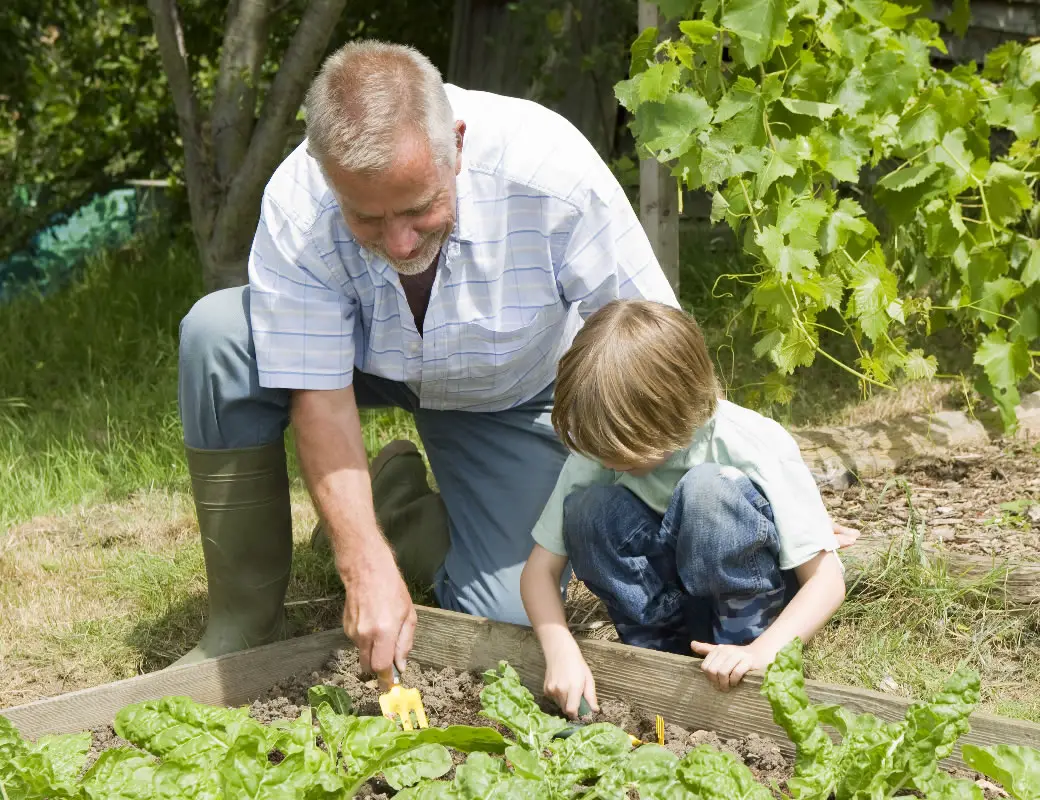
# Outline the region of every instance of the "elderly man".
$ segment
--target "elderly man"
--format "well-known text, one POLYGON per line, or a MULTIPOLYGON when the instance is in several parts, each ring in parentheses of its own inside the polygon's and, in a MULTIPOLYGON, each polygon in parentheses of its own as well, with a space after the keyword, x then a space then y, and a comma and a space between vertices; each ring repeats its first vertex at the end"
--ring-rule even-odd
POLYGON ((182 322, 179 395, 187 455, 206 560, 210 606, 205 637, 182 663, 276 640, 284 635, 283 602, 291 565, 291 521, 282 432, 292 422, 301 468, 345 587, 344 631, 358 644, 364 666, 386 676, 393 660, 401 667, 412 645, 416 616, 401 569, 430 584, 441 607, 526 624, 518 580, 531 544, 530 535, 566 457, 550 423, 555 366, 583 319, 614 297, 635 297, 678 304, 621 186, 591 145, 562 117, 532 102, 445 86, 435 66, 412 48, 363 40, 348 44, 328 58, 306 96, 307 139, 278 168, 267 187, 249 261, 249 286, 215 292, 199 300, 182 322), (412 412, 440 494, 431 493, 419 453, 397 442, 368 465, 358 409, 394 405, 412 412))
POLYGON ((417 617, 402 574, 431 585, 441 607, 525 624, 518 583, 534 524, 550 494, 566 454, 550 424, 555 366, 584 318, 613 298, 643 298, 678 304, 625 194, 598 154, 570 123, 535 103, 443 85, 436 67, 411 48, 369 41, 350 43, 326 60, 306 99, 307 140, 279 166, 267 187, 249 261, 249 285, 206 295, 182 322, 179 399, 188 461, 204 547, 209 589, 208 630, 186 662, 276 640, 284 635, 283 602, 291 565, 292 537, 283 432, 292 423, 301 467, 346 590, 343 627, 360 649, 363 665, 384 676, 410 652, 417 617), (405 442, 390 446, 368 467, 358 409, 392 405, 412 412, 440 493, 431 492, 420 454, 405 442))

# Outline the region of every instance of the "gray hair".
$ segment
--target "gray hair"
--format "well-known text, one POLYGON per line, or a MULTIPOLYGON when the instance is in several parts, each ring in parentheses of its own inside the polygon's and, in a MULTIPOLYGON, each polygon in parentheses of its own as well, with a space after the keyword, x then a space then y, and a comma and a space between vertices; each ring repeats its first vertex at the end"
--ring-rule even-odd
POLYGON ((334 164, 344 170, 354 172, 381 172, 391 165, 399 135, 409 130, 424 136, 436 163, 447 166, 454 163, 456 148, 453 113, 439 71, 429 59, 413 48, 374 40, 360 40, 348 43, 327 58, 307 93, 305 106, 308 152, 320 162, 334 164))

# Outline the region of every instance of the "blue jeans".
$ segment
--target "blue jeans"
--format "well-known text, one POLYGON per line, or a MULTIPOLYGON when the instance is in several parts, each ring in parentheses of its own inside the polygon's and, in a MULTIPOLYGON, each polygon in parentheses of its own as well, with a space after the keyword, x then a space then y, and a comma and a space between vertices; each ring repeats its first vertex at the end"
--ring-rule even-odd
POLYGON ((626 488, 618 485, 594 486, 574 491, 564 502, 564 537, 573 572, 605 604, 621 640, 627 644, 690 655, 690 640, 741 645, 753 641, 775 620, 798 587, 791 572, 780 570, 778 537, 769 504, 750 479, 735 470, 707 462, 690 469, 680 481, 662 518, 626 488))
MULTIPOLYGON (((433 588, 442 608, 520 624, 529 624, 520 596, 519 578, 532 546, 531 532, 551 493, 567 455, 552 426, 553 386, 521 405, 499 413, 420 409, 418 396, 406 385, 354 370, 353 386, 358 407, 398 407, 411 412, 449 517, 450 546, 433 588)), ((179 400, 185 443, 192 448, 211 450, 256 447, 280 439, 289 423, 290 390, 260 387, 250 324, 248 286, 217 291, 200 299, 181 323, 179 400)))

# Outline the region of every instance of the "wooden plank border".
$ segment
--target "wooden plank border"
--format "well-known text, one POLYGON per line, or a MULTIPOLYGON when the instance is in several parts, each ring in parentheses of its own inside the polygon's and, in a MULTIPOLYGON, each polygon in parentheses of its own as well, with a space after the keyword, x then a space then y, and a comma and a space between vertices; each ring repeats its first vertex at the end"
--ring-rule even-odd
MULTIPOLYGON (((352 646, 342 632, 337 630, 306 636, 189 665, 181 666, 0 711, 30 739, 49 733, 69 733, 111 723, 116 712, 125 705, 167 695, 186 695, 202 703, 238 706, 252 702, 273 685, 294 675, 321 669, 334 650, 352 646)), ((770 706, 760 692, 762 676, 751 672, 737 689, 726 694, 713 689, 697 667, 698 659, 594 640, 579 640, 579 644, 596 677, 600 699, 622 700, 638 712, 663 715, 667 721, 693 729, 713 730, 726 739, 754 733, 777 740, 789 755, 792 751, 785 734, 773 723, 770 706)), ((413 659, 425 666, 478 671, 494 667, 501 659, 510 662, 530 689, 540 695, 544 661, 532 629, 443 610, 420 607, 413 659)), ((867 690, 807 681, 807 690, 815 703, 839 703, 858 712, 869 712, 890 720, 903 718, 908 700, 867 690)), ((961 741, 983 746, 1004 743, 1040 747, 1040 725, 975 712, 970 721, 972 729, 961 741)), ((960 767, 959 750, 949 764, 960 767)))

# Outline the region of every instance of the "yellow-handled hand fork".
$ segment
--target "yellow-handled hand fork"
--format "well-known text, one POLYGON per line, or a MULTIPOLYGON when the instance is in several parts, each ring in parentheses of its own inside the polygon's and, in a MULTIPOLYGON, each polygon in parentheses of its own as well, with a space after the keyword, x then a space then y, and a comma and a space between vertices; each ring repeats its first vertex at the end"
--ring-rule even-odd
POLYGON ((419 691, 415 688, 407 689, 401 685, 401 677, 396 665, 392 665, 393 685, 391 689, 378 697, 381 710, 384 716, 391 719, 399 718, 403 729, 410 730, 417 728, 427 728, 429 724, 419 691), (415 724, 413 725, 412 718, 415 714, 415 724))

